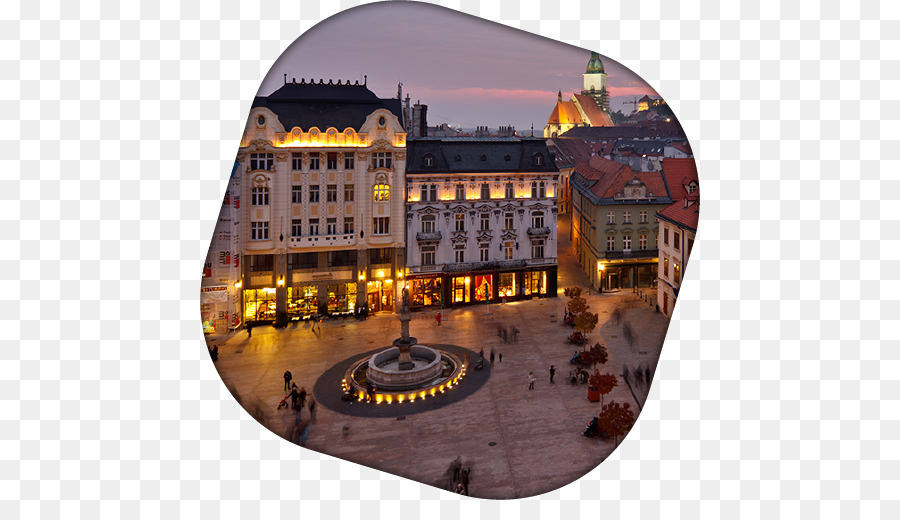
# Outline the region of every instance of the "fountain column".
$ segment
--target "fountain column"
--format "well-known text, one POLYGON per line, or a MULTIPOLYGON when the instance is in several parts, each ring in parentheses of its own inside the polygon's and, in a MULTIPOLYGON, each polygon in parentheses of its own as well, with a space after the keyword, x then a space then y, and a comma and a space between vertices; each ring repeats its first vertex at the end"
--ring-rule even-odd
POLYGON ((398 363, 400 370, 412 370, 415 366, 411 358, 410 349, 417 342, 416 338, 411 338, 409 334, 409 324, 411 317, 409 306, 409 293, 408 288, 404 288, 402 292, 402 304, 400 312, 401 332, 401 337, 393 342, 393 345, 397 347, 399 351, 398 363))

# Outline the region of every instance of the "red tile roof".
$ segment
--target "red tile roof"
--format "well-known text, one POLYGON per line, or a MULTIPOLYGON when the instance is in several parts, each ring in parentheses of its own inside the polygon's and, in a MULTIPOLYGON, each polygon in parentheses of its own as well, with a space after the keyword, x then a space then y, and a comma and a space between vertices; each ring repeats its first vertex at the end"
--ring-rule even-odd
POLYGON ((647 186, 647 196, 660 197, 669 197, 669 192, 666 188, 666 184, 660 172, 636 172, 627 165, 598 156, 595 156, 576 165, 575 171, 589 181, 596 181, 590 188, 591 192, 599 198, 612 199, 623 189, 626 183, 636 177, 647 186))
POLYGON ((664 158, 662 164, 662 170, 671 191, 673 200, 680 200, 689 194, 686 187, 692 181, 699 183, 696 164, 693 158, 664 158))
POLYGON ((695 232, 696 232, 699 216, 699 210, 700 202, 699 191, 696 191, 684 197, 658 213, 663 219, 676 223, 695 232))
POLYGON ((594 99, 589 96, 581 94, 573 94, 573 99, 578 105, 587 117, 591 126, 596 127, 603 127, 614 126, 608 113, 602 111, 597 105, 594 99))

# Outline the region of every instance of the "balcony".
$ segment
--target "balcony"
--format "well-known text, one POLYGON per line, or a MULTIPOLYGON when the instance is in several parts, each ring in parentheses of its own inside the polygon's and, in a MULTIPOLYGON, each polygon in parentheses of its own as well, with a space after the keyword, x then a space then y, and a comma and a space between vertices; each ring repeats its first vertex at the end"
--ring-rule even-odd
POLYGON ((431 232, 417 232, 416 237, 416 241, 440 241, 442 238, 442 233, 439 231, 435 231, 431 232))
POLYGON ((535 236, 550 235, 550 228, 545 226, 546 227, 531 227, 527 228, 527 234, 530 236, 535 236))
POLYGON ((656 248, 651 250, 605 251, 605 258, 609 260, 643 259, 654 258, 658 256, 658 251, 656 248))
POLYGON ((526 260, 502 260, 483 262, 470 262, 446 264, 443 267, 443 271, 448 273, 461 272, 491 271, 521 268, 526 267, 526 260))
POLYGON ((356 236, 353 232, 348 234, 324 235, 311 235, 296 237, 289 237, 289 241, 288 246, 292 248, 302 248, 320 246, 350 246, 355 245, 356 236))

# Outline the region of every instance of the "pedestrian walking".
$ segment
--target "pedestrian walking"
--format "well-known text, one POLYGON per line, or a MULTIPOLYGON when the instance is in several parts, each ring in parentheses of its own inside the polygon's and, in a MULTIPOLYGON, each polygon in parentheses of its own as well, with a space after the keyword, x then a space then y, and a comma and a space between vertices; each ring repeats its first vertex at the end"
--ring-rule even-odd
POLYGON ((502 331, 502 338, 504 343, 508 343, 508 332, 506 328, 504 327, 502 331))
POLYGON ((458 482, 460 481, 462 466, 462 460, 460 455, 454 461, 452 465, 453 471, 453 482, 458 482))
POLYGON ((291 388, 290 383, 291 385, 292 375, 290 371, 286 371, 283 376, 284 378, 284 389, 289 392, 291 388))
POLYGON ((302 410, 305 406, 307 396, 307 392, 304 387, 300 387, 298 396, 299 406, 300 410, 302 410))
POLYGON ((297 403, 299 396, 299 391, 296 385, 297 384, 293 384, 290 394, 291 400, 291 408, 295 410, 297 409, 297 403))
POLYGON ((314 398, 315 397, 310 397, 309 401, 308 410, 309 408, 310 418, 311 420, 315 420, 316 416, 317 404, 314 398))
POLYGON ((442 325, 441 324, 442 318, 442 313, 440 312, 438 312, 435 318, 438 326, 442 325))
POLYGON ((248 323, 246 327, 247 329, 248 334, 248 338, 251 337, 252 337, 252 324, 248 323))
POLYGON ((501 362, 502 362, 502 353, 497 354, 499 355, 499 357, 498 361, 501 362))
POLYGON ((535 378, 533 374, 533 372, 529 372, 529 384, 528 389, 531 390, 535 388, 535 378))
POLYGON ((518 328, 514 327, 512 329, 512 339, 514 343, 517 343, 519 332, 520 332, 518 328))
POLYGON ((495 354, 493 348, 490 351, 490 361, 493 365, 493 363, 495 359, 495 354))
POLYGON ((554 378, 556 371, 556 370, 554 365, 551 365, 549 369, 550 377, 550 382, 551 384, 554 383, 554 378))
POLYGON ((463 494, 467 496, 469 495, 469 490, 468 488, 470 479, 471 471, 471 467, 467 467, 461 471, 460 478, 460 483, 463 487, 463 494))

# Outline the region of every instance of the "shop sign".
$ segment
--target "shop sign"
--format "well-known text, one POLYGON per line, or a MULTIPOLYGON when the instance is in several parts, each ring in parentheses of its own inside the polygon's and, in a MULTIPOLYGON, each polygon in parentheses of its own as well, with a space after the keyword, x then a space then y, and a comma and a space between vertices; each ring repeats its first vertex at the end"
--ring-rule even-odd
POLYGON ((227 286, 217 286, 201 287, 201 304, 208 303, 226 303, 228 300, 227 286))

